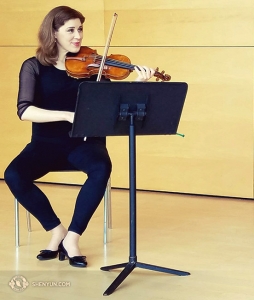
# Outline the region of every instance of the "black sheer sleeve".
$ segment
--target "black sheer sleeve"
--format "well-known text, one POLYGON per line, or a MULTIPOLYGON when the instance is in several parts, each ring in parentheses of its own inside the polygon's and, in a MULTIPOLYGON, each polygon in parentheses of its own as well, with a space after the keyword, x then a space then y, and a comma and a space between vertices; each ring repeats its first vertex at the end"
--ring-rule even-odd
POLYGON ((33 104, 35 96, 36 84, 36 78, 39 74, 39 64, 36 58, 34 57, 26 60, 22 65, 19 76, 19 87, 17 105, 17 113, 20 119, 22 115, 27 108, 28 107, 33 104))

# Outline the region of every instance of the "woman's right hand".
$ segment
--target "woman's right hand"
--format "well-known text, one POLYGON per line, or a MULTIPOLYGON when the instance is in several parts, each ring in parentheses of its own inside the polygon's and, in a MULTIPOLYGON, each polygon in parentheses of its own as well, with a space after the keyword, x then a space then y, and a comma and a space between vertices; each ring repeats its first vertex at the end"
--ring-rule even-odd
POLYGON ((73 123, 74 119, 74 112, 66 112, 66 121, 67 121, 71 123, 73 123))

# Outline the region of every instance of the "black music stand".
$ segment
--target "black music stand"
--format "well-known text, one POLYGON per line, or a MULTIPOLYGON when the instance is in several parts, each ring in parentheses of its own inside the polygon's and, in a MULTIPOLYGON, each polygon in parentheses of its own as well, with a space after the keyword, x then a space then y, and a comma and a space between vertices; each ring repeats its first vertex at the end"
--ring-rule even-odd
POLYGON ((182 83, 164 82, 159 83, 153 82, 84 82, 80 84, 79 89, 73 126, 70 135, 72 137, 116 136, 129 135, 129 183, 130 189, 129 193, 130 205, 130 247, 129 262, 109 266, 101 267, 101 270, 106 271, 118 268, 124 268, 118 276, 108 288, 103 295, 110 295, 136 267, 182 276, 191 275, 187 272, 143 263, 137 261, 136 244, 136 135, 169 135, 176 134, 188 87, 187 83, 181 82, 182 83))

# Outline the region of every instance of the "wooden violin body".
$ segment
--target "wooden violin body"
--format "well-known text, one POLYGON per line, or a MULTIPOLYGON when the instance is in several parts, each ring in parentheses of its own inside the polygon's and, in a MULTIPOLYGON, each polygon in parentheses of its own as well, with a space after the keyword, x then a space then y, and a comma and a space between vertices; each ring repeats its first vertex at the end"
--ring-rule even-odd
MULTIPOLYGON (((79 53, 69 53, 67 56, 65 61, 66 71, 69 76, 76 78, 88 78, 94 75, 98 74, 102 57, 101 55, 98 55, 97 51, 85 46, 81 46, 79 53)), ((135 65, 131 64, 130 60, 127 56, 119 54, 112 54, 109 56, 107 56, 103 67, 102 74, 104 77, 115 80, 122 80, 128 77, 130 73, 134 70, 135 65)), ((171 79, 171 75, 164 74, 164 70, 160 73, 157 68, 154 75, 157 79, 156 80, 168 81, 171 79)))

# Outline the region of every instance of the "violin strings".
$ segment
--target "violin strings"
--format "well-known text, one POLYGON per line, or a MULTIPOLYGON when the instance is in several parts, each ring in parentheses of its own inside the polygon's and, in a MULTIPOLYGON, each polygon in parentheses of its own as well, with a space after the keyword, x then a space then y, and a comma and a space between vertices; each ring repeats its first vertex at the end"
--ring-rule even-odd
MULTIPOLYGON (((111 59, 107 58, 109 59, 106 59, 105 64, 111 66, 113 66, 126 69, 133 70, 135 66, 134 65, 123 62, 117 60, 111 59)), ((97 56, 97 58, 100 62, 101 60, 101 56, 97 56)))

